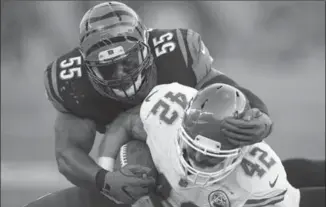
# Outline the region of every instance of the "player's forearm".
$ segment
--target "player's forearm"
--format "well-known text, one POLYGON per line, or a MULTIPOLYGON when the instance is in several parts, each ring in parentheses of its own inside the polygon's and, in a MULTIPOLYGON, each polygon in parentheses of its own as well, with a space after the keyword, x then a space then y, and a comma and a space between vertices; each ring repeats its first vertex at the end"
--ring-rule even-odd
POLYGON ((128 136, 123 136, 123 137, 107 135, 108 136, 104 136, 101 143, 99 147, 99 157, 104 156, 109 157, 116 158, 117 155, 119 151, 120 147, 132 139, 128 136))
POLYGON ((115 159, 120 149, 120 147, 133 139, 137 139, 141 140, 146 141, 146 132, 144 131, 142 123, 140 119, 139 114, 140 106, 137 106, 119 115, 111 124, 106 127, 106 132, 99 147, 99 151, 98 155, 99 159, 98 162, 100 166, 109 171, 112 171, 113 169, 115 159))
POLYGON ((85 152, 81 149, 77 148, 70 148, 63 151, 56 153, 57 161, 59 170, 70 182, 79 187, 88 188, 86 189, 96 188, 96 175, 102 168, 96 164, 94 160, 85 152))
POLYGON ((118 136, 120 135, 115 133, 111 134, 108 132, 103 136, 101 144, 99 145, 98 158, 98 164, 103 168, 109 171, 113 171, 115 159, 119 151, 120 147, 126 143, 130 140, 129 136, 118 136))

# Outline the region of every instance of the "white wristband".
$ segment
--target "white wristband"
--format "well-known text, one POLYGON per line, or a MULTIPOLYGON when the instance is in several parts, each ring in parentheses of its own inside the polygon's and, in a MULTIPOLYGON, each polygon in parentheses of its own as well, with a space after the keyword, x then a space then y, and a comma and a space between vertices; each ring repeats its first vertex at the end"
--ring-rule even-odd
POLYGON ((115 161, 116 160, 110 157, 99 157, 98 160, 98 165, 102 167, 104 169, 108 171, 113 172, 115 161))

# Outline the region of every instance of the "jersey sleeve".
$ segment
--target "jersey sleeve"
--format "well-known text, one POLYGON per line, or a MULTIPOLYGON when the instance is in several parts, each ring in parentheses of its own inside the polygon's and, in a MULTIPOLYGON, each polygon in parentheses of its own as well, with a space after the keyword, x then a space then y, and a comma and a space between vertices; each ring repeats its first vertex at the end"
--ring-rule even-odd
POLYGON ((242 186, 245 186, 250 193, 250 195, 244 206, 245 207, 285 207, 289 206, 294 207, 298 207, 300 194, 298 190, 291 186, 287 179, 287 175, 279 157, 276 154, 266 143, 263 142, 253 145, 245 159, 248 164, 255 167, 250 169, 257 169, 255 173, 252 174, 248 171, 241 180, 242 186))
POLYGON ((61 112, 66 113, 69 111, 64 107, 64 103, 62 98, 59 92, 57 81, 57 71, 56 62, 58 61, 55 61, 50 64, 49 64, 44 72, 44 82, 46 93, 46 95, 49 101, 51 102, 55 109, 56 109, 61 112))
POLYGON ((192 68, 196 77, 196 80, 198 84, 209 72, 210 72, 212 67, 213 59, 210 54, 209 51, 202 40, 200 35, 196 32, 190 29, 179 29, 177 32, 180 47, 183 52, 182 51, 187 66, 192 68))
POLYGON ((246 202, 244 206, 245 207, 295 207, 299 207, 300 198, 300 194, 299 190, 290 185, 286 179, 283 179, 283 182, 279 177, 279 183, 282 183, 281 184, 274 187, 275 188, 267 189, 264 191, 253 194, 252 194, 246 202))

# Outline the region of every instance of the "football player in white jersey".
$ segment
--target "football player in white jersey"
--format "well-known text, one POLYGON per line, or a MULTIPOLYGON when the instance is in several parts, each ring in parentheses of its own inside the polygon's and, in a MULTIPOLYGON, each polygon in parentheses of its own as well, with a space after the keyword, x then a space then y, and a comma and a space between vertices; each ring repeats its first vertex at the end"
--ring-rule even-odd
MULTIPOLYGON (((199 91, 195 89, 175 83, 155 87, 144 101, 141 106, 130 111, 121 116, 120 121, 121 129, 117 135, 124 138, 126 143, 131 137, 138 139, 146 140, 151 152, 153 160, 159 172, 164 175, 171 187, 168 198, 162 202, 174 207, 180 207, 185 203, 190 203, 200 207, 261 207, 265 206, 282 207, 299 207, 300 192, 289 184, 286 177, 286 173, 279 158, 269 145, 263 142, 243 147, 237 147, 230 144, 220 131, 220 125, 224 118, 230 116, 235 116, 240 118, 249 119, 252 114, 247 114, 249 107, 248 101, 242 92, 231 86, 223 84, 213 84, 199 91)), ((102 163, 102 167, 107 167, 102 163)))

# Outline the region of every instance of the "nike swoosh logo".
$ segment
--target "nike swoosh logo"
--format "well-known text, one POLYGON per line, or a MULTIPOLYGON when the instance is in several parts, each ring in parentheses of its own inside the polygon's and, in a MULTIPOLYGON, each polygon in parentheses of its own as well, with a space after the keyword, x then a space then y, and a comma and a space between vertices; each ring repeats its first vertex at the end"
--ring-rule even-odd
POLYGON ((275 185, 278 179, 279 175, 277 175, 277 176, 273 183, 272 184, 269 180, 269 184, 272 189, 275 185))
POLYGON ((148 102, 150 101, 150 97, 151 97, 157 92, 159 91, 157 90, 158 91, 154 91, 154 92, 146 97, 145 101, 148 102))

